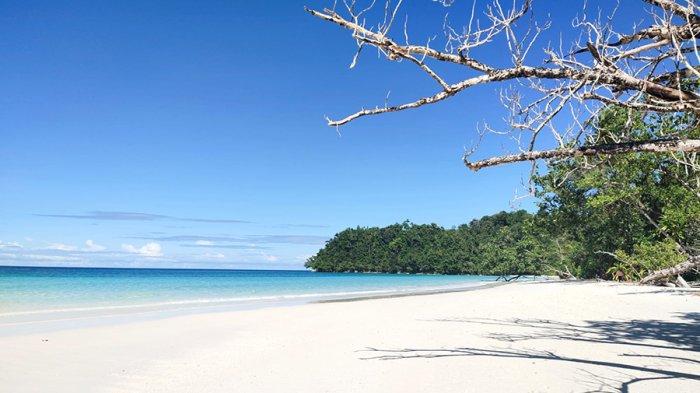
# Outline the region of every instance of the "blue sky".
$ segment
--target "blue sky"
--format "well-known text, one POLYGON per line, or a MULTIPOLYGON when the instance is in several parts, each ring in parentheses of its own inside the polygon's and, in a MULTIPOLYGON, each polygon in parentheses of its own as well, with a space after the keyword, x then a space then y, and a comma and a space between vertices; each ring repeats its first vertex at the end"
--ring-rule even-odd
MULTIPOLYGON (((365 106, 382 105, 389 90, 391 102, 401 102, 436 90, 411 64, 386 62, 367 50, 354 70, 347 69, 356 47, 345 31, 305 14, 303 5, 322 8, 326 1, 286 1, 117 2, 3 1, 0 22, 0 142, 0 265, 247 268, 299 268, 330 236, 349 226, 379 226, 407 220, 451 226, 509 208, 528 166, 516 165, 469 173, 460 162, 461 153, 475 141, 475 125, 482 121, 497 122, 504 116, 494 86, 481 87, 437 106, 357 121, 337 131, 325 125, 324 115, 339 117, 365 106)), ((408 14, 439 21, 445 8, 428 0, 407 2, 408 14)), ((556 5, 551 9, 555 32, 566 30, 574 11, 556 5)), ((506 141, 493 138, 483 141, 478 155, 487 156, 507 152, 506 141)), ((482 54, 505 62, 505 51, 494 49, 482 54)), ((415 24, 416 37, 429 35, 415 24)), ((532 208, 534 200, 526 200, 521 207, 532 208)))

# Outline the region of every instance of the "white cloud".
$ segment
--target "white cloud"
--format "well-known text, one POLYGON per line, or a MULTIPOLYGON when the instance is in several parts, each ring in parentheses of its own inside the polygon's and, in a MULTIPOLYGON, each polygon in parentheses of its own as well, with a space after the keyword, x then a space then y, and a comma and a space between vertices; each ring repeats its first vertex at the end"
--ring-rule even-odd
POLYGON ((85 247, 83 249, 84 251, 93 252, 97 252, 106 250, 106 247, 103 246, 96 243, 92 240, 88 239, 85 243, 85 247))
POLYGON ((158 257, 163 256, 162 249, 161 245, 154 242, 150 242, 141 247, 137 247, 133 245, 129 244, 122 244, 122 250, 131 253, 137 254, 148 257, 158 257))
POLYGON ((77 257, 67 256, 52 255, 32 254, 23 254, 21 255, 9 253, 0 253, 0 258, 5 258, 24 261, 38 261, 61 262, 70 262, 81 261, 81 259, 77 257))
POLYGON ((269 262, 275 262, 279 260, 278 256, 266 253, 266 252, 259 251, 252 254, 248 254, 255 260, 259 260, 257 261, 263 260, 269 262))
POLYGON ((198 240, 194 243, 197 245, 202 246, 210 246, 214 245, 214 242, 206 240, 198 240))
POLYGON ((0 241, 0 249, 7 248, 22 248, 22 246, 20 243, 14 242, 6 242, 0 241))
POLYGON ((53 261, 61 262, 66 261, 81 261, 81 259, 77 257, 66 256, 50 255, 49 255, 28 254, 23 256, 26 258, 38 260, 53 261))
POLYGON ((206 253, 202 255, 203 258, 212 259, 224 259, 226 256, 222 253, 206 253))
POLYGON ((54 250, 65 251, 74 251, 78 248, 74 246, 61 243, 53 243, 48 246, 48 249, 54 250))
POLYGON ((279 260, 279 257, 275 256, 276 255, 263 254, 263 256, 265 260, 270 262, 274 262, 279 260))

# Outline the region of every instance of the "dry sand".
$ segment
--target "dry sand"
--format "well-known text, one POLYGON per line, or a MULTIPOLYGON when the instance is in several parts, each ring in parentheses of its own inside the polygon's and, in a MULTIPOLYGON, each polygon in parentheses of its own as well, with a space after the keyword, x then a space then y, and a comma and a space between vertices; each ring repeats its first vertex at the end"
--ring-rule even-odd
POLYGON ((700 296, 696 293, 604 283, 547 283, 518 283, 469 292, 317 304, 255 310, 186 315, 105 326, 85 326, 39 334, 15 334, 0 338, 0 392, 357 392, 582 392, 593 391, 700 392, 700 296))

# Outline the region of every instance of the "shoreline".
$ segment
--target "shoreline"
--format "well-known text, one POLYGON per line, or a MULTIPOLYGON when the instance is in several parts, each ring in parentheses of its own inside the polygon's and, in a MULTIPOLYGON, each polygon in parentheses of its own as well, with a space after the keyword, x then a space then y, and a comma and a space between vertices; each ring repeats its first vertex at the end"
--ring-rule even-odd
POLYGON ((496 280, 496 276, 483 276, 409 275, 359 274, 316 273, 308 271, 290 271, 223 269, 147 269, 16 267, 0 267, 0 287, 7 288, 0 302, 0 326, 4 323, 26 322, 79 317, 196 309, 247 309, 285 303, 296 304, 314 301, 390 294, 417 293, 427 290, 471 287, 496 280), (37 286, 47 289, 37 291, 37 286))
POLYGON ((123 324, 74 327, 70 329, 0 337, 0 385, 17 391, 177 392, 277 392, 281 390, 316 392, 462 392, 478 385, 480 392, 527 391, 617 391, 632 384, 632 391, 694 392, 700 384, 700 297, 695 293, 605 282, 572 281, 510 282, 475 290, 396 297, 302 304, 297 306, 181 315, 159 319, 133 320, 123 324))
POLYGON ((140 321, 154 320, 189 315, 232 312, 289 307, 318 303, 348 302, 364 300, 418 296, 479 290, 506 284, 505 282, 485 281, 456 286, 377 290, 364 292, 332 293, 327 294, 294 296, 284 295, 248 300, 233 300, 151 304, 139 305, 121 305, 98 307, 28 311, 0 314, 0 337, 22 334, 26 332, 36 333, 95 326, 105 326, 140 321))
POLYGON ((404 297, 421 296, 462 292, 466 292, 491 288, 507 284, 509 282, 487 282, 487 283, 463 287, 446 289, 428 289, 411 291, 404 293, 395 293, 372 295, 350 297, 346 297, 335 299, 318 300, 310 303, 336 303, 351 302, 369 300, 387 299, 404 297))

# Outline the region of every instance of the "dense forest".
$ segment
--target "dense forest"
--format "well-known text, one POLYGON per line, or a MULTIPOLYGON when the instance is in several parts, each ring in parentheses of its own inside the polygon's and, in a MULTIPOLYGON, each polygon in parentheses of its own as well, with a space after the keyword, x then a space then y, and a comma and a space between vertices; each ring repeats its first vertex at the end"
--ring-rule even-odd
POLYGON ((381 228, 350 228, 339 233, 321 250, 307 262, 307 267, 320 271, 387 272, 462 274, 505 274, 509 273, 536 274, 541 272, 546 261, 542 257, 542 246, 549 240, 535 238, 530 235, 538 232, 531 230, 535 222, 533 215, 521 210, 514 212, 503 212, 476 220, 452 229, 445 229, 435 224, 419 225, 406 222, 381 228))
MULTIPOLYGON (((435 224, 421 225, 406 222, 385 227, 360 227, 347 229, 337 234, 314 256, 307 261, 306 266, 317 271, 467 274, 551 274, 557 271, 569 271, 579 277, 596 277, 621 280, 639 280, 656 270, 674 266, 689 258, 697 258, 700 248, 700 180, 697 170, 686 162, 689 158, 677 155, 638 152, 622 155, 567 158, 549 162, 545 171, 532 177, 539 208, 534 214, 523 211, 503 212, 481 218, 456 228, 446 229, 435 224)), ((618 108, 612 108, 602 115, 596 126, 595 139, 601 144, 622 134, 633 141, 670 136, 700 137, 700 129, 694 115, 667 115, 651 116, 618 108)))

